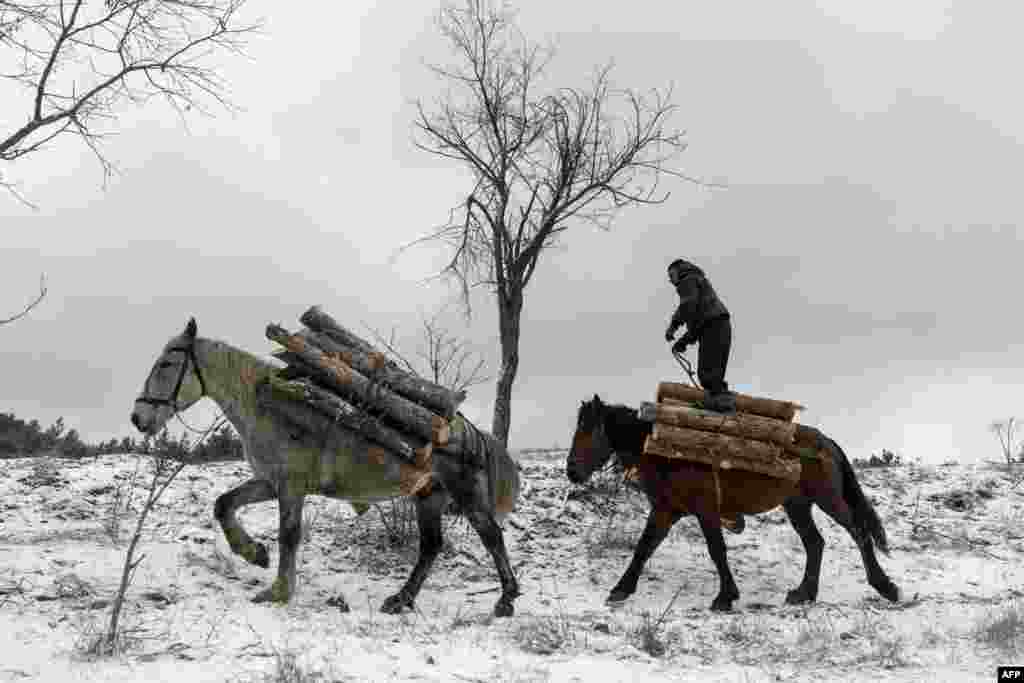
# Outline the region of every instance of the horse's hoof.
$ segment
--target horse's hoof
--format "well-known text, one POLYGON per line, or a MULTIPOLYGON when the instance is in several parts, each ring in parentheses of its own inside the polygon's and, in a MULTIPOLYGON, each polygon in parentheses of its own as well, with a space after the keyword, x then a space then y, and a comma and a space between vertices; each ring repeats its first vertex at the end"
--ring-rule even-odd
POLYGON ((268 588, 261 591, 254 596, 251 600, 252 603, 259 604, 266 603, 274 601, 273 596, 273 592, 271 588, 268 588))
POLYGON ((901 598, 901 593, 899 588, 894 584, 890 583, 879 590, 879 593, 884 597, 892 602, 900 602, 901 598))
POLYGON ((811 603, 815 601, 815 597, 808 594, 808 592, 800 589, 796 589, 787 593, 786 604, 791 605, 797 605, 811 603))
POLYGON ((340 595, 329 599, 326 604, 331 607, 336 607, 342 613, 346 613, 350 612, 350 607, 344 597, 340 595))
POLYGON ((413 608, 413 601, 401 592, 387 598, 381 606, 381 612, 388 614, 401 614, 404 610, 413 608))
POLYGON ((716 598, 713 602, 710 608, 712 612, 732 612, 732 600, 726 599, 716 598))
POLYGON ((500 599, 496 604, 493 611, 493 615, 498 618, 511 617, 514 615, 514 606, 511 600, 500 599))
POLYGON ((629 598, 631 594, 624 591, 614 590, 608 595, 605 601, 605 604, 611 606, 617 606, 622 604, 629 598))

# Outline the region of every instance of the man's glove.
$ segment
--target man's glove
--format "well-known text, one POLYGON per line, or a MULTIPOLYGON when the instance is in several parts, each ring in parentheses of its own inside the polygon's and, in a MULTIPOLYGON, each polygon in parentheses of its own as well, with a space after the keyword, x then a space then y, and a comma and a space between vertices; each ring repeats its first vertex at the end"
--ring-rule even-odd
POLYGON ((666 342, 671 342, 674 340, 676 331, 679 327, 673 322, 669 324, 669 325, 665 333, 665 338, 666 342))

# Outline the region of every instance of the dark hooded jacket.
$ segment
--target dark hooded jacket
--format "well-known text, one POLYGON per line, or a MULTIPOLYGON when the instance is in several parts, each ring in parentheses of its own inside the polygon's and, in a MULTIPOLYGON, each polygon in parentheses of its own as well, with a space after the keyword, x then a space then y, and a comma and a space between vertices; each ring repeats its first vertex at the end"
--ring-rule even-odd
POLYGON ((680 302, 670 321, 677 326, 685 324, 688 330, 684 336, 690 344, 699 339, 704 326, 710 321, 730 315, 728 310, 722 302, 701 269, 692 263, 684 262, 681 267, 677 266, 680 273, 680 279, 676 287, 680 302))

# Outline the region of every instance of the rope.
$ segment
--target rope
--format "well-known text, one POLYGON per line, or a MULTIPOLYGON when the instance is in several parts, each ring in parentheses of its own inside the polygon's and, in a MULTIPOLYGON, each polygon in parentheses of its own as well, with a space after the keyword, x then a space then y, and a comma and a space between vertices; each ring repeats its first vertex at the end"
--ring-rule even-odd
POLYGON ((675 351, 672 351, 673 356, 687 374, 689 377, 691 385, 695 388, 701 388, 694 374, 691 363, 686 358, 683 354, 675 351))

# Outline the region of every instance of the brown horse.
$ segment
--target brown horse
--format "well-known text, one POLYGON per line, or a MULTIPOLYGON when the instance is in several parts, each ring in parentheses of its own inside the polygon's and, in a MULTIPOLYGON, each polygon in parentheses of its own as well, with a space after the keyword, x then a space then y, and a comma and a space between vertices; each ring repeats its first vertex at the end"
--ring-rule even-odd
POLYGON ((888 555, 886 536, 880 519, 863 492, 844 452, 834 441, 815 429, 820 444, 831 456, 831 463, 805 462, 798 483, 736 469, 720 470, 721 503, 709 465, 661 457, 643 456, 643 444, 654 425, 639 419, 635 410, 623 405, 605 405, 597 395, 581 405, 566 470, 569 481, 582 484, 614 454, 625 469, 636 468, 638 483, 650 502, 651 510, 629 567, 607 597, 607 604, 621 603, 634 593, 643 567, 678 519, 687 514, 696 514, 720 579, 720 589, 710 608, 715 611, 728 611, 740 594, 728 566, 721 516, 762 513, 782 505, 804 545, 807 557, 803 581, 785 597, 787 605, 816 601, 824 542, 811 516, 811 504, 815 504, 850 533, 859 548, 869 584, 890 601, 899 601, 900 591, 879 565, 874 550, 875 546, 888 555))

